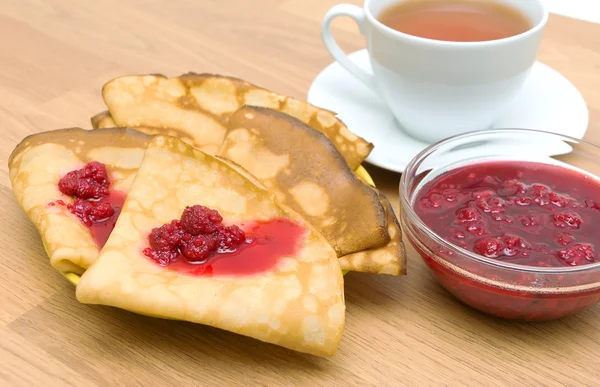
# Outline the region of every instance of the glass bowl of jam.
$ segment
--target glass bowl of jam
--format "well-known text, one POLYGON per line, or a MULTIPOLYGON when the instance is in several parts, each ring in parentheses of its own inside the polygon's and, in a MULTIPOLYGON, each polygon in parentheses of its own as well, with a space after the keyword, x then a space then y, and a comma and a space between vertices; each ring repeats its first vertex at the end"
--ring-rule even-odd
POLYGON ((600 301, 600 172, 600 147, 568 136, 540 131, 513 129, 498 129, 457 135, 432 145, 415 157, 406 168, 400 183, 401 223, 409 241, 419 253, 442 286, 464 303, 483 312, 502 318, 529 321, 552 320, 576 313, 600 301))

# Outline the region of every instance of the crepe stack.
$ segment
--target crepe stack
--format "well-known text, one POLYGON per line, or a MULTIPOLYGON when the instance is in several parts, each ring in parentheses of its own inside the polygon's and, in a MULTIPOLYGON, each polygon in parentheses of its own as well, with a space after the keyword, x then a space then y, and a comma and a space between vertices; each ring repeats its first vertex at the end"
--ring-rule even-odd
POLYGON ((373 146, 351 132, 333 113, 234 78, 207 74, 187 74, 173 78, 156 75, 125 76, 106 83, 102 91, 108 110, 92 117, 93 131, 76 128, 49 131, 27 137, 14 150, 9 160, 10 179, 16 199, 38 230, 52 266, 63 273, 82 275, 76 287, 79 302, 113 306, 151 316, 183 320, 209 325, 321 357, 334 354, 342 334, 345 313, 342 270, 397 275, 407 272, 400 226, 386 197, 355 174, 373 146), (182 234, 185 213, 202 207, 213 224, 201 223, 208 234, 182 234), (233 250, 222 247, 236 238, 224 232, 239 226, 246 233, 233 250), (299 231, 293 243, 279 234, 287 226, 299 231), (208 254, 196 262, 186 254, 188 248, 208 254), (256 230, 271 223, 274 234, 259 237, 256 230), (264 262, 269 247, 275 252, 268 266, 257 268, 257 262, 264 262), (63 188, 75 179, 84 185, 63 188), (89 196, 93 190, 110 196, 89 196), (110 195, 122 198, 118 204, 110 195), (242 261, 252 255, 256 261, 242 261), (98 230, 107 236, 98 238, 98 230))

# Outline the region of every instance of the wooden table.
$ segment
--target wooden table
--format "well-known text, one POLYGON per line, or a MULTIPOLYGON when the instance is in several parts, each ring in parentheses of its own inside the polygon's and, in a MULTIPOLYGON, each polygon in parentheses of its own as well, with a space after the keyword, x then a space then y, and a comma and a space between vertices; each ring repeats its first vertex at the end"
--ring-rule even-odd
MULTIPOLYGON (((285 94, 303 98, 313 77, 331 60, 320 40, 320 18, 337 0, 269 0, 255 1, 177 0, 116 0, 92 1, 42 0, 5 0, 0 3, 0 121, 2 125, 0 184, 1 226, 0 293, 0 385, 101 385, 286 385, 390 385, 476 384, 480 385, 600 385, 600 305, 561 321, 533 325, 496 320, 463 306, 437 285, 416 253, 409 248, 409 275, 402 277, 349 274, 346 280, 347 315, 345 332, 337 354, 331 359, 314 358, 205 326, 154 319, 115 309, 82 305, 75 300, 73 287, 50 267, 36 232, 12 196, 5 163, 14 146, 26 135, 55 128, 76 126, 89 127, 89 117, 103 108, 99 90, 106 80, 128 73, 162 73, 173 76, 190 70, 234 75, 285 94)), ((589 104, 591 122, 587 138, 600 143, 600 26, 552 15, 538 58, 563 73, 579 88, 589 104)), ((397 207, 399 175, 368 166, 374 178, 397 207)), ((336 21, 336 33, 345 48, 355 50, 365 45, 351 22, 336 21)))

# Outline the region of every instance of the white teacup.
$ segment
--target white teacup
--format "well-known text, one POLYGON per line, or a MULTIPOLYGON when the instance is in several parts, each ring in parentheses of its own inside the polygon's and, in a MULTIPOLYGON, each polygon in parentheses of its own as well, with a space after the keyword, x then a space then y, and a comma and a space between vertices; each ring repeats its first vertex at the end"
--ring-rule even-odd
POLYGON ((387 104, 400 124, 410 135, 425 141, 432 142, 464 132, 487 129, 499 118, 513 97, 517 95, 528 76, 535 59, 548 15, 547 11, 540 0, 494 0, 518 9, 531 20, 533 27, 524 33, 503 39, 479 42, 457 42, 433 40, 414 36, 391 29, 377 20, 379 14, 390 6, 406 0, 366 0, 363 9, 354 5, 340 4, 333 7, 326 15, 322 23, 322 38, 331 55, 350 73, 379 95, 387 104), (341 49, 331 35, 331 23, 337 16, 348 16, 355 20, 366 39, 373 74, 367 73, 352 62, 341 49))

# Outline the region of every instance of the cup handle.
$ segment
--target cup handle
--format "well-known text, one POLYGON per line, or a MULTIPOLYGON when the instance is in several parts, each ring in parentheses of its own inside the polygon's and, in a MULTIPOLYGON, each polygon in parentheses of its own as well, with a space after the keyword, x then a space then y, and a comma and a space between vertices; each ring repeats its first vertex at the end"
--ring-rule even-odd
POLYGON ((327 49, 334 59, 351 74, 362 82, 374 92, 376 89, 373 75, 360 68, 350 60, 346 54, 342 50, 332 35, 331 30, 331 24, 334 19, 339 16, 346 16, 352 18, 357 24, 362 35, 364 36, 365 12, 358 6, 346 4, 338 4, 331 8, 326 14, 322 22, 322 38, 327 49))

